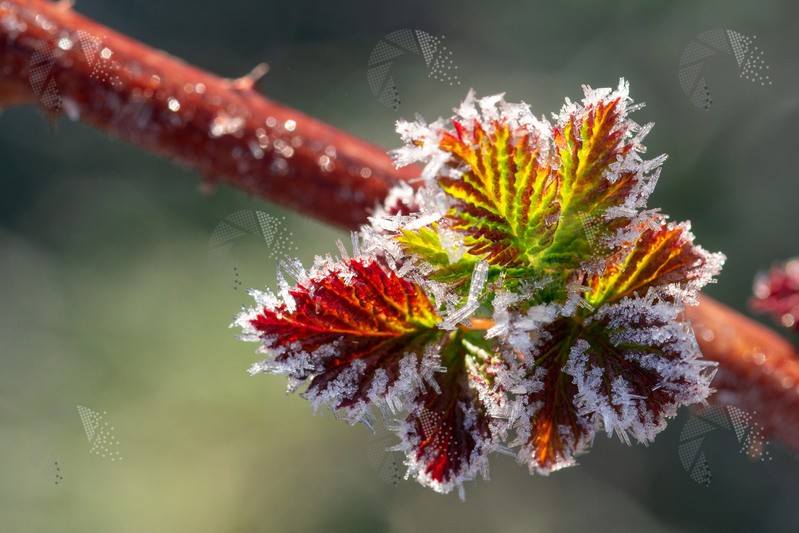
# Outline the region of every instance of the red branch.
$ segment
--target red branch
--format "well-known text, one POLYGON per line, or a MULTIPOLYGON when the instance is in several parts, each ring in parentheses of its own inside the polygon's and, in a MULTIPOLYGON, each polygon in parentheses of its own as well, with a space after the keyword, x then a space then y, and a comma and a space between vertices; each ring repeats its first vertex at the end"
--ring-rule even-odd
MULTIPOLYGON (((74 13, 66 2, 56 4, 39 0, 0 0, 0 105, 38 102, 51 113, 62 111, 69 116, 198 170, 209 182, 225 181, 236 187, 341 227, 352 228, 365 221, 370 209, 384 197, 392 184, 418 175, 418 169, 395 170, 384 150, 254 92, 259 72, 234 80, 219 78, 133 40, 74 13)), ((776 333, 704 296, 700 306, 687 310, 705 357, 719 362, 714 401, 735 406, 752 413, 768 434, 799 451, 799 353, 776 333)))
POLYGON ((73 12, 67 4, 32 0, 0 0, 0 104, 40 101, 49 112, 62 110, 69 116, 198 170, 209 182, 226 181, 243 190, 293 208, 339 226, 350 227, 360 224, 397 178, 413 177, 413 168, 398 172, 392 165, 386 151, 288 107, 269 100, 254 90, 260 71, 236 80, 219 78, 129 38, 73 12))
POLYGON ((719 362, 719 370, 711 385, 719 391, 710 398, 715 403, 739 407, 752 415, 768 434, 799 451, 799 355, 796 348, 775 332, 734 311, 709 297, 703 296, 698 306, 687 308, 687 315, 692 324, 701 349, 705 357, 719 362))

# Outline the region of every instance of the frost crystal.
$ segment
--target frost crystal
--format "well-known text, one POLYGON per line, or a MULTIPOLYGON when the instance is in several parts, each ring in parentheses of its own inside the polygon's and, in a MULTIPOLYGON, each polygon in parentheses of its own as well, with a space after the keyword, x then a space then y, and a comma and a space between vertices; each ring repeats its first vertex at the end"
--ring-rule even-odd
POLYGON ((450 119, 399 121, 396 128, 406 146, 391 152, 396 165, 421 164, 424 169, 414 185, 398 184, 352 239, 351 253, 338 241, 339 258, 319 257, 308 271, 297 260, 284 260, 278 270, 277 293, 252 291, 255 305, 235 318, 243 340, 260 342, 267 359, 251 366, 250 373, 287 374, 293 389, 305 383, 304 394, 315 410, 326 405, 350 423, 371 421, 375 405, 401 438, 397 449, 406 453, 407 476, 440 492, 463 491, 463 482, 488 474, 489 452, 512 453, 533 472, 545 474, 573 464, 601 431, 627 442, 650 442, 682 405, 703 402, 709 394, 714 365, 703 360, 683 310, 695 303, 699 290, 719 273, 725 258, 694 245, 689 223, 672 223, 656 209, 646 207, 667 156, 642 159, 652 123, 641 126, 628 117, 635 109, 623 79, 615 90, 585 88, 581 103, 568 101, 551 121, 533 116, 527 104, 510 104, 500 95, 478 98, 471 90, 450 119), (290 286, 284 272, 297 282, 290 286))

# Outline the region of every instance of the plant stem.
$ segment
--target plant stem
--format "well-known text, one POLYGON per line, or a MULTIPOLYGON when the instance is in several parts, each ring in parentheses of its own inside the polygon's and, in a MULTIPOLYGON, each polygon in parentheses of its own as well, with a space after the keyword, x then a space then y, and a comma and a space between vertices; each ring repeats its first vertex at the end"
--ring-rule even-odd
MULTIPOLYGON (((254 92, 259 72, 236 80, 219 78, 115 32, 73 12, 68 4, 31 0, 0 0, 0 106, 38 102, 50 113, 60 112, 197 170, 208 183, 223 182, 340 227, 356 228, 396 182, 418 176, 418 168, 395 169, 382 149, 254 92)), ((779 335, 705 296, 699 306, 687 309, 705 358, 719 362, 714 402, 734 405, 754 415, 767 433, 799 451, 799 353, 779 335)))
POLYGON ((257 67, 250 75, 234 80, 219 78, 74 13, 68 5, 37 0, 0 0, 0 106, 40 101, 49 113, 63 111, 69 116, 197 170, 210 185, 219 180, 341 227, 353 227, 362 222, 398 177, 409 178, 416 174, 413 169, 395 170, 385 150, 256 93, 255 84, 264 69, 257 67))
POLYGON ((799 356, 795 347, 774 331, 736 312, 707 296, 701 296, 700 305, 687 308, 687 316, 692 324, 700 347, 705 357, 719 362, 718 373, 711 384, 719 391, 710 398, 715 403, 734 406, 749 412, 764 429, 767 434, 799 451, 799 356))

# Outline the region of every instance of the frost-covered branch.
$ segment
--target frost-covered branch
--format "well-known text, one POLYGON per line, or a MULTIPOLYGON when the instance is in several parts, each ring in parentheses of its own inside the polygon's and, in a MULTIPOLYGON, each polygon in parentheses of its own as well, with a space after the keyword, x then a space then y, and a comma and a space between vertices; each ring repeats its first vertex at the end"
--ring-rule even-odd
POLYGON ((339 226, 350 227, 364 220, 369 209, 382 200, 395 179, 415 174, 411 169, 397 172, 383 149, 262 96, 254 89, 258 78, 265 73, 265 66, 256 67, 250 75, 237 79, 223 79, 187 64, 75 13, 68 2, 53 3, 41 0, 0 0, 0 107, 38 102, 47 113, 61 113, 195 169, 202 175, 207 185, 222 181, 256 195, 293 208, 339 226))

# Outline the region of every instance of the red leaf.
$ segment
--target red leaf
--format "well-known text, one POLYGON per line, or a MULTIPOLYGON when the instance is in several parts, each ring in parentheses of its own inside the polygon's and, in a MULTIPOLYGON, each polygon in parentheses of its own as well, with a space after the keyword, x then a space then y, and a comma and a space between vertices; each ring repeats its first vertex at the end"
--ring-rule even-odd
POLYGON ((610 434, 615 433, 629 445, 631 436, 639 442, 648 443, 665 428, 667 419, 676 415, 678 407, 703 401, 711 391, 709 384, 714 373, 713 364, 701 360, 701 354, 690 326, 682 321, 683 307, 651 296, 644 298, 627 298, 615 304, 604 306, 594 316, 591 322, 583 326, 579 339, 571 350, 569 362, 564 371, 571 375, 578 391, 574 402, 579 414, 591 417, 598 427, 610 434))
POLYGON ((492 420, 476 388, 486 383, 477 384, 472 380, 479 379, 474 373, 485 371, 491 355, 481 351, 469 353, 458 333, 441 352, 441 359, 447 367, 447 372, 437 373, 435 379, 438 390, 431 388, 421 392, 414 400, 414 407, 405 421, 405 427, 401 434, 406 450, 409 454, 409 464, 418 481, 444 494, 456 486, 462 491, 462 482, 474 478, 478 472, 488 473, 487 455, 494 443, 495 430, 492 426, 492 420))
POLYGON ((409 376, 425 374, 419 367, 425 354, 425 346, 441 334, 435 327, 439 319, 432 303, 419 286, 406 280, 376 263, 353 258, 336 270, 331 270, 310 278, 289 291, 293 304, 278 302, 273 306, 264 308, 248 321, 261 339, 266 351, 275 358, 255 367, 256 371, 284 373, 297 380, 312 379, 305 394, 315 405, 328 404, 332 408, 353 408, 374 401, 411 392, 420 381, 409 376), (405 379, 401 379, 403 366, 414 365, 405 371, 405 379))
POLYGON ((520 459, 528 463, 531 471, 546 475, 555 470, 574 464, 576 455, 585 450, 592 440, 595 432, 587 418, 579 415, 573 403, 578 389, 573 383, 571 377, 562 371, 568 357, 574 333, 570 319, 560 319, 547 326, 541 334, 545 339, 534 355, 527 358, 527 381, 530 392, 522 395, 525 411, 516 425, 518 440, 521 445, 520 459))

